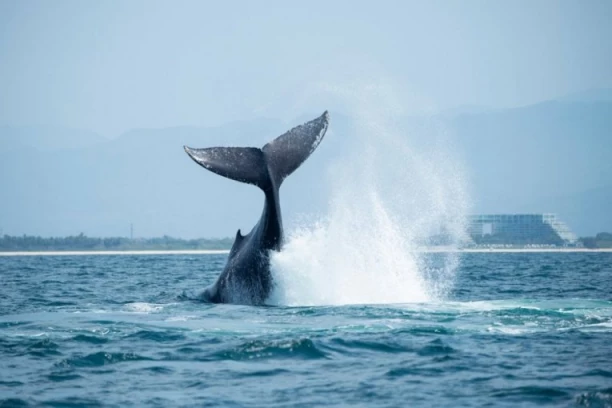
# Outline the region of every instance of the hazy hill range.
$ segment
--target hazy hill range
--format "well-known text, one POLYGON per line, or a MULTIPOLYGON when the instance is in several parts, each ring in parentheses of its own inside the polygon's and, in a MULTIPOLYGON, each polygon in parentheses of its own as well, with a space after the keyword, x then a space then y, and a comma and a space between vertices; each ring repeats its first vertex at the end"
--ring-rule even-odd
POLYGON ((453 126, 466 158, 470 171, 476 212, 556 212, 578 232, 583 234, 612 229, 612 214, 609 210, 612 198, 612 102, 557 102, 553 101, 516 109, 460 116, 453 120, 453 126))
MULTIPOLYGON (((134 129, 113 140, 107 140, 91 132, 59 129, 0 127, 0 228, 6 234, 62 235, 129 236, 130 222, 134 224, 135 236, 232 237, 238 227, 248 231, 261 212, 263 196, 257 188, 230 181, 206 171, 190 161, 181 146, 244 145, 261 146, 294 125, 321 113, 314 113, 289 123, 271 119, 237 122, 214 128, 181 127, 160 129, 134 129)), ((592 98, 587 95, 507 110, 465 112, 428 119, 442 122, 450 132, 469 173, 470 186, 475 212, 555 212, 582 236, 612 229, 612 111, 612 102, 604 97, 592 98)), ((332 128, 316 153, 283 186, 281 192, 282 208, 289 221, 298 214, 323 209, 328 197, 327 183, 328 165, 351 144, 351 119, 332 111, 332 128)))
MULTIPOLYGON (((0 150, 0 186, 2 193, 0 204, 0 227, 6 234, 63 235, 85 234, 103 236, 129 236, 130 223, 134 224, 135 236, 149 236, 214 237, 233 236, 238 228, 249 229, 257 219, 263 206, 263 194, 255 187, 240 184, 213 174, 195 164, 183 151, 183 145, 202 147, 218 145, 248 145, 261 146, 294 125, 274 120, 262 120, 238 122, 215 128, 198 128, 182 127, 162 129, 141 129, 130 131, 114 140, 107 140, 87 147, 58 149, 51 151, 29 145, 20 146, 14 141, 4 142, 12 148, 0 150)), ((318 152, 308 162, 309 170, 295 173, 283 189, 283 208, 287 213, 308 211, 310 206, 322 201, 317 184, 325 170, 321 162, 325 153, 318 152)), ((335 143, 331 142, 320 148, 322 152, 332 147, 335 143)))
POLYGON ((93 132, 84 130, 74 129, 57 126, 26 126, 20 127, 0 126, 0 152, 4 152, 28 148, 33 148, 43 151, 54 151, 64 149, 78 149, 104 143, 107 139, 93 132))

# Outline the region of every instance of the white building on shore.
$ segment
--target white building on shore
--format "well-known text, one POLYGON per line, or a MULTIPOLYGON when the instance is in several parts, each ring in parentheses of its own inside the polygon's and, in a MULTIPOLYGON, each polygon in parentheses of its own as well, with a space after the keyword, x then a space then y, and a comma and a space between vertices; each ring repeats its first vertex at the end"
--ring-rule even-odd
POLYGON ((468 231, 471 238, 476 245, 543 245, 566 246, 575 246, 579 243, 576 236, 565 223, 557 218, 555 214, 544 213, 542 214, 494 214, 474 215, 470 217, 468 231))

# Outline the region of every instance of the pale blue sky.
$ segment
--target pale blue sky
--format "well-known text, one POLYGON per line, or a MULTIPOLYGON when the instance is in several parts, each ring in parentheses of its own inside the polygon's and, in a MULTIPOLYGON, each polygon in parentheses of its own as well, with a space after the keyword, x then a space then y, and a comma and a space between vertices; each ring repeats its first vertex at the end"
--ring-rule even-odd
POLYGON ((464 104, 498 107, 519 106, 586 89, 612 86, 612 1, 464 1, 460 2, 360 1, 318 1, 298 2, 276 1, 1 1, 0 6, 0 125, 49 124, 91 129, 111 138, 130 128, 215 124, 258 116, 282 117, 285 112, 276 112, 316 83, 332 84, 344 80, 367 81, 379 78, 394 85, 406 99, 407 111, 455 108, 464 104))

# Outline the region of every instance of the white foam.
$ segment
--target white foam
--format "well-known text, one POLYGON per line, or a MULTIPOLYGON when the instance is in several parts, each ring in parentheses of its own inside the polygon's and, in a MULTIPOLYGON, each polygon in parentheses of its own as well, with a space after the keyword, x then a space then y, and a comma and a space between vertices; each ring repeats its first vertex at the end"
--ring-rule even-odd
POLYGON ((180 315, 178 316, 172 316, 166 319, 165 320, 165 321, 170 322, 182 322, 195 319, 198 317, 194 315, 180 315))
POLYGON ((123 309, 126 311, 137 313, 149 313, 158 312, 163 309, 163 305, 147 303, 145 302, 137 302, 133 303, 124 304, 123 309))
POLYGON ((493 333, 498 333, 512 335, 519 335, 534 331, 533 329, 529 330, 525 328, 511 327, 501 326, 503 327, 488 327, 487 331, 493 333))
POLYGON ((452 246, 465 236, 464 219, 467 212, 467 203, 461 170, 444 143, 434 143, 421 150, 411 147, 411 136, 394 127, 385 104, 386 96, 371 88, 337 91, 353 105, 353 115, 360 122, 355 134, 340 135, 334 130, 334 135, 350 142, 351 150, 330 168, 331 190, 327 213, 310 222, 304 223, 291 233, 282 252, 273 254, 271 264, 275 287, 270 299, 273 304, 296 305, 404 303, 423 302, 443 298, 451 287, 459 255, 451 251, 437 255, 443 259, 439 266, 434 266, 420 249, 423 243, 444 228, 452 246))

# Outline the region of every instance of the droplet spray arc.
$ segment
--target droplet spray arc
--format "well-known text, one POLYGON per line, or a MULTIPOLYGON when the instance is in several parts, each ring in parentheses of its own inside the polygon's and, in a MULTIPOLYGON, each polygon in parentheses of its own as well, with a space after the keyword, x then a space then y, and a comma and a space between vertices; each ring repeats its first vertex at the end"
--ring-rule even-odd
POLYGON ((462 167, 439 125, 421 134, 407 134, 395 125, 387 110, 362 105, 353 111, 354 135, 338 135, 331 126, 333 136, 350 138, 353 150, 338 158, 329 171, 330 194, 326 211, 314 221, 304 222, 289 232, 283 251, 271 255, 271 270, 275 285, 268 303, 280 305, 322 305, 410 303, 443 300, 451 290, 460 255, 453 251, 432 255, 423 250, 433 237, 443 234, 447 246, 457 246, 465 237, 465 219, 469 207, 462 167), (429 137, 430 143, 419 143, 419 149, 413 146, 414 137, 429 137))

